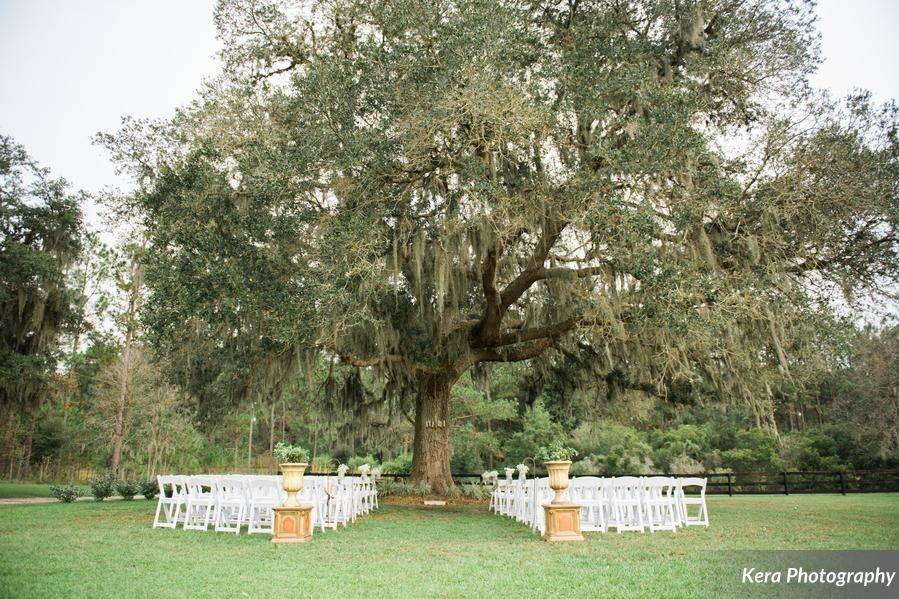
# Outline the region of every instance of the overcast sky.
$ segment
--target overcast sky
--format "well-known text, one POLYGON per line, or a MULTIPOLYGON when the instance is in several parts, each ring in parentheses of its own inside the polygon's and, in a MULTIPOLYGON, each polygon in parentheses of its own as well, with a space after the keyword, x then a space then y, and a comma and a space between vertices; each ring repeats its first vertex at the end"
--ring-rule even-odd
MULTIPOLYGON (((108 185, 123 186, 127 183, 117 178, 103 150, 91 144, 91 137, 99 131, 115 131, 122 116, 163 117, 192 99, 203 78, 216 73, 218 44, 212 22, 213 0, 0 0, 0 131, 21 142, 38 161, 79 188, 94 192, 108 185)), ((824 62, 814 82, 840 96, 855 87, 869 88, 880 101, 899 97, 899 37, 899 0, 821 0, 819 7, 824 62)))

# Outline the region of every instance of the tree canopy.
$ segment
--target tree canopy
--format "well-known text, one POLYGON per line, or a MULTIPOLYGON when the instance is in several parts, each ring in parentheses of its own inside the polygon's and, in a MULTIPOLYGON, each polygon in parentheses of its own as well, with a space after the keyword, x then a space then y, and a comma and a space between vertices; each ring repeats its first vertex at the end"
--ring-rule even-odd
POLYGON ((812 92, 806 79, 818 62, 812 12, 807 3, 758 0, 533 1, 529 0, 333 0, 324 2, 221 0, 216 13, 226 74, 206 87, 202 98, 166 122, 131 121, 104 142, 141 183, 133 199, 149 234, 147 322, 156 347, 173 356, 177 377, 212 405, 247 393, 270 392, 322 353, 348 366, 372 370, 384 383, 383 399, 415 411, 414 477, 442 491, 450 484, 447 419, 450 390, 462 373, 494 363, 530 360, 543 369, 573 364, 617 390, 635 389, 665 397, 698 396, 749 403, 759 423, 772 422, 772 397, 785 385, 801 385, 806 374, 826 367, 839 334, 833 302, 886 291, 898 279, 896 106, 876 107, 861 93, 839 105, 812 92))

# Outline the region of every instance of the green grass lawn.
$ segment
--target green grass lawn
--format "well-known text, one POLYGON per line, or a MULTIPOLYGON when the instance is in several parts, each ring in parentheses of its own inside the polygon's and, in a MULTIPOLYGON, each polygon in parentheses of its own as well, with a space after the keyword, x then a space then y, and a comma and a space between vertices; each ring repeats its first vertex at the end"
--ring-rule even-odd
MULTIPOLYGON (((51 497, 50 488, 51 484, 26 483, 0 482, 0 499, 9 498, 36 497, 51 497)), ((89 494, 89 488, 85 486, 81 486, 82 490, 85 494, 89 494)))
POLYGON ((545 544, 524 525, 489 513, 484 505, 431 508, 389 505, 339 531, 316 532, 311 544, 275 546, 268 537, 150 528, 155 501, 0 506, 0 595, 18 597, 145 597, 218 597, 377 596, 516 597, 550 596, 559 588, 559 597, 604 596, 687 597, 719 594, 738 584, 733 549, 899 549, 899 494, 851 495, 711 497, 709 501, 712 526, 669 533, 587 533, 584 543, 545 544))

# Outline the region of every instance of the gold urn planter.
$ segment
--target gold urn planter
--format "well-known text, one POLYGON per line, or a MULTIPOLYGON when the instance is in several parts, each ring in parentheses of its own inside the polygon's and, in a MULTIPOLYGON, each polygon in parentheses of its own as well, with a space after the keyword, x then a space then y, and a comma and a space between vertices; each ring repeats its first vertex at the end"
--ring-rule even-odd
POLYGON ((304 483, 304 473, 309 463, 284 463, 279 465, 283 476, 282 487, 287 493, 287 499, 282 507, 294 507, 300 505, 296 497, 297 493, 302 490, 304 483))
POLYGON ((572 462, 568 460, 552 460, 544 462, 549 478, 549 485, 555 494, 551 503, 544 505, 545 517, 545 532, 542 540, 553 542, 564 541, 584 541, 580 528, 580 505, 566 501, 565 494, 569 484, 569 470, 572 462))
POLYGON ((283 505, 274 508, 274 522, 272 543, 297 543, 309 541, 312 537, 311 511, 313 506, 300 504, 297 499, 297 493, 303 488, 305 468, 309 465, 306 463, 281 463, 280 467, 282 474, 282 487, 287 493, 287 498, 283 505))
POLYGON ((566 503, 565 498, 565 494, 569 484, 569 471, 572 463, 571 460, 555 460, 543 462, 546 468, 548 473, 550 487, 554 492, 554 497, 551 504, 561 504, 566 503))

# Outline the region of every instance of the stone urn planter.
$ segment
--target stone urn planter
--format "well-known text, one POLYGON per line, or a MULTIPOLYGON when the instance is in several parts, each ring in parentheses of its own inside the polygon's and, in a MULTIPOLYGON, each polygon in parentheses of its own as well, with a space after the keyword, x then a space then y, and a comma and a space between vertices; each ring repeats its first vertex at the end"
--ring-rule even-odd
POLYGON ((566 504, 565 493, 569 485, 569 470, 572 463, 571 460, 553 460, 551 461, 545 461, 544 464, 547 470, 549 479, 549 485, 555 494, 551 504, 566 504))
POLYGON ((300 505, 297 499, 297 493, 302 490, 304 483, 304 473, 309 463, 283 463, 279 465, 283 476, 282 487, 287 493, 287 498, 282 507, 295 507, 300 505))
POLYGON ((282 487, 287 493, 287 498, 283 505, 273 508, 275 514, 272 543, 299 543, 311 540, 312 536, 311 511, 313 505, 301 505, 297 499, 297 493, 303 488, 304 480, 304 472, 309 463, 303 462, 283 463, 279 464, 283 476, 282 487))

